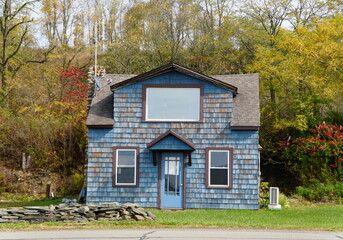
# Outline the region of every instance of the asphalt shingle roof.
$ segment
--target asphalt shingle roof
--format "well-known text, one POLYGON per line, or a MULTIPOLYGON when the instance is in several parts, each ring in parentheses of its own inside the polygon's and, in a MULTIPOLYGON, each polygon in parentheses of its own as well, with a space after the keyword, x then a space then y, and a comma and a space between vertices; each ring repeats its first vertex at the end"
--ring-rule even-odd
POLYGON ((237 127, 260 127, 260 112, 259 89, 259 77, 257 73, 253 74, 243 74, 225 75, 221 75, 211 76, 219 80, 226 82, 235 86, 238 88, 238 94, 234 98, 233 121, 230 126, 237 127))
MULTIPOLYGON (((240 130, 251 128, 255 129, 260 126, 259 85, 259 79, 258 74, 235 74, 233 75, 217 75, 208 77, 220 82, 221 82, 225 85, 229 84, 238 89, 237 94, 234 98, 233 121, 231 125, 233 129, 240 130)), ((138 75, 108 74, 98 79, 103 87, 95 91, 95 96, 92 101, 87 120, 87 126, 90 128, 112 128, 114 123, 113 116, 113 94, 110 87, 116 86, 120 86, 120 83, 130 81, 131 78, 136 79, 138 75)))
POLYGON ((101 88, 95 90, 93 99, 92 100, 86 123, 89 128, 112 128, 114 123, 113 114, 113 94, 110 88, 110 85, 121 82, 132 77, 136 75, 111 74, 96 78, 101 82, 101 88))

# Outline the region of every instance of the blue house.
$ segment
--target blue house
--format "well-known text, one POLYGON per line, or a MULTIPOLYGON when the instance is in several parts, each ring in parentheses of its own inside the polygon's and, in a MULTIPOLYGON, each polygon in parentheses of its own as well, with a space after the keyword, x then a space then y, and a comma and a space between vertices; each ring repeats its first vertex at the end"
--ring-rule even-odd
POLYGON ((109 202, 134 202, 143 207, 184 209, 191 208, 242 209, 258 209, 259 179, 259 127, 260 123, 258 74, 248 74, 208 76, 176 64, 172 63, 139 75, 127 75, 111 74, 95 78, 95 96, 92 101, 87 121, 88 135, 87 204, 99 204, 109 202))

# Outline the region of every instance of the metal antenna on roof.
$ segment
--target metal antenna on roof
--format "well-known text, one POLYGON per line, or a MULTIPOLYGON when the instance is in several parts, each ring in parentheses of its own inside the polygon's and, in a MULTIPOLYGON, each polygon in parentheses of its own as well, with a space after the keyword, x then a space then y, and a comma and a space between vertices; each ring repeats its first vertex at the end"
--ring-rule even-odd
POLYGON ((97 73, 97 23, 95 23, 95 38, 94 43, 95 47, 94 54, 94 73, 96 77, 97 73))
POLYGON ((97 21, 98 21, 97 4, 97 0, 95 0, 95 22, 94 39, 94 43, 95 47, 94 54, 94 75, 97 76, 97 48, 98 28, 97 30, 98 26, 97 21))

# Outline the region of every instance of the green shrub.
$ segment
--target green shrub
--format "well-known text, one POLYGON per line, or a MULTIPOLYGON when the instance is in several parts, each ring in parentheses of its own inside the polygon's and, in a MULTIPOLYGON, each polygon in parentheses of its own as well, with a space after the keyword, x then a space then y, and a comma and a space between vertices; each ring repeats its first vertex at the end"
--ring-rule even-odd
POLYGON ((72 174, 70 176, 66 176, 63 180, 63 183, 58 186, 57 192, 58 196, 62 196, 73 195, 79 194, 83 186, 84 182, 84 178, 83 167, 79 166, 76 170, 71 170, 72 174))
POLYGON ((79 190, 83 187, 84 181, 84 176, 83 171, 81 167, 79 167, 78 170, 73 170, 72 173, 71 178, 71 182, 74 188, 78 189, 79 190))
POLYGON ((5 182, 6 182, 4 177, 0 172, 0 193, 7 191, 6 190, 5 182))
POLYGON ((260 208, 267 208, 269 203, 269 183, 267 182, 262 182, 260 183, 259 196, 259 202, 260 208))
POLYGON ((327 183, 329 184, 324 184, 317 181, 311 181, 311 183, 308 187, 304 187, 300 186, 296 188, 297 194, 301 196, 310 201, 319 201, 336 200, 340 200, 343 196, 343 182, 339 182, 334 184, 327 183))
POLYGON ((259 197, 259 201, 260 209, 263 209, 268 208, 269 201, 269 197, 259 197))
POLYGON ((25 202, 36 201, 40 200, 45 199, 45 195, 43 194, 21 194, 5 193, 1 193, 1 199, 4 200, 12 202, 25 202))
POLYGON ((298 194, 308 200, 313 201, 314 199, 314 197, 313 190, 309 189, 310 188, 305 188, 301 186, 297 186, 299 187, 296 187, 296 190, 298 194))
POLYGON ((342 182, 340 183, 336 183, 335 186, 335 193, 336 193, 338 197, 342 198, 343 196, 343 184, 342 182))
POLYGON ((282 193, 280 193, 279 198, 279 203, 283 208, 288 207, 289 207, 288 203, 288 199, 286 195, 282 193))
POLYGON ((300 188, 299 191, 304 193, 307 196, 315 200, 324 198, 327 194, 334 195, 333 190, 336 188, 330 183, 343 182, 343 127, 338 125, 330 125, 326 123, 322 123, 307 132, 304 137, 290 138, 286 141, 280 142, 278 151, 282 156, 283 158, 288 159, 286 163, 298 182, 298 184, 316 191, 314 193, 300 188), (327 184, 323 187, 321 183, 327 184))

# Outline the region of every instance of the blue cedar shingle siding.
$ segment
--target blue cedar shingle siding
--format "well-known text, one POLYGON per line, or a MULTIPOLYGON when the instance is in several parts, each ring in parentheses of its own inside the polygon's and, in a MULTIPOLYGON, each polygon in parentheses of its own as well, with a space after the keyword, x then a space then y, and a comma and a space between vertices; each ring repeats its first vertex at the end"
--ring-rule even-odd
MULTIPOLYGON (((258 131, 232 131, 230 126, 233 114, 233 92, 210 83, 176 71, 172 71, 161 75, 150 78, 122 88, 116 89, 113 94, 114 106, 113 111, 114 125, 112 129, 101 129, 89 128, 88 170, 87 191, 87 201, 90 205, 116 201, 121 203, 128 202, 134 202, 143 207, 158 207, 158 166, 154 166, 152 151, 146 148, 149 143, 167 131, 172 130, 194 144, 197 148, 192 153, 192 166, 186 166, 186 208, 211 208, 234 209, 258 209, 258 174, 259 170, 258 131), (204 95, 203 122, 160 122, 142 122, 142 84, 202 84, 204 88, 204 95), (206 147, 233 147, 233 187, 229 189, 205 188, 205 151, 206 147), (140 152, 139 161, 139 187, 112 187, 112 166, 113 146, 120 147, 139 147, 140 152)), ((169 141, 175 142, 174 136, 168 136, 156 144, 163 144, 169 141)))
POLYGON ((193 148, 181 141, 179 139, 172 135, 168 135, 160 141, 155 144, 151 147, 148 149, 153 150, 193 150, 193 148))

